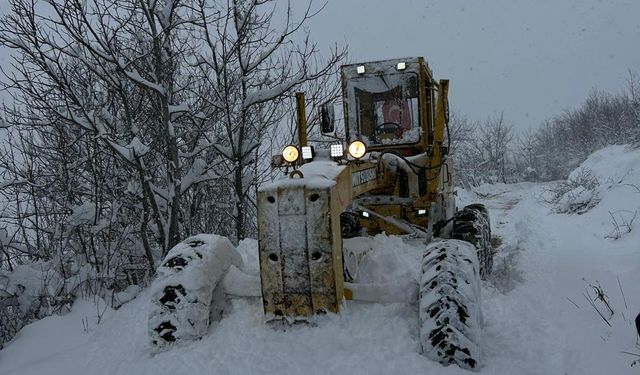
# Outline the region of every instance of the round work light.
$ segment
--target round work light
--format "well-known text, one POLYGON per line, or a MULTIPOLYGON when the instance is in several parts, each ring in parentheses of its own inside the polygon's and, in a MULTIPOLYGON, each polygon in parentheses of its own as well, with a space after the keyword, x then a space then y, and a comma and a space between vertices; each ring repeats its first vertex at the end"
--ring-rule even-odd
POLYGON ((282 155, 285 161, 289 163, 293 163, 298 160, 298 159, 300 155, 299 151, 297 147, 293 145, 289 145, 284 148, 282 155))
POLYGON ((365 155, 366 151, 366 147, 364 143, 362 141, 356 140, 349 145, 348 151, 351 156, 356 159, 360 159, 361 158, 365 155))

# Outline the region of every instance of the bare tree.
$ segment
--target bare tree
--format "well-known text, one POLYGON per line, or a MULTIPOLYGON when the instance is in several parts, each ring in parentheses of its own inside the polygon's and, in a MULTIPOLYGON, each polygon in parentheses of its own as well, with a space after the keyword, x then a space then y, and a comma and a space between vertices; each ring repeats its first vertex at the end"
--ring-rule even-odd
POLYGON ((515 169, 521 173, 519 177, 527 181, 537 181, 539 178, 539 158, 535 134, 530 128, 516 137, 516 141, 514 153, 515 163, 515 169))
POLYGON ((475 139, 474 134, 475 130, 474 125, 467 116, 461 114, 455 111, 451 111, 449 121, 449 128, 447 133, 445 142, 451 146, 450 154, 451 154, 455 164, 456 176, 455 183, 466 188, 478 185, 479 181, 478 168, 478 163, 481 163, 481 157, 474 146, 475 139))
POLYGON ((273 1, 234 1, 224 3, 201 0, 154 1, 120 0, 116 2, 104 0, 50 2, 48 12, 37 11, 33 0, 11 0, 12 12, 0 23, 0 42, 18 52, 13 65, 17 73, 7 77, 8 84, 19 93, 18 102, 32 111, 32 117, 76 128, 78 138, 92 134, 99 142, 99 146, 120 161, 128 172, 141 208, 140 233, 147 256, 151 262, 151 246, 146 236, 149 227, 165 252, 180 239, 185 213, 191 218, 194 204, 202 199, 202 194, 190 194, 189 190, 207 180, 223 185, 229 180, 228 191, 219 186, 218 196, 232 195, 233 207, 219 208, 234 222, 236 239, 244 238, 248 215, 247 198, 252 185, 250 167, 255 161, 257 146, 273 125, 283 121, 287 99, 297 86, 333 73, 346 52, 336 48, 324 62, 303 27, 316 12, 310 3, 301 17, 294 17, 290 4, 286 8, 284 26, 278 30, 272 25, 277 9, 273 1), (182 195, 190 201, 190 208, 182 208, 182 195))
POLYGON ((145 281, 153 271, 158 259, 186 235, 209 231, 239 239, 255 232, 255 197, 258 186, 266 179, 270 151, 264 140, 280 141, 275 133, 285 127, 294 108, 292 100, 295 89, 309 90, 309 107, 336 94, 335 74, 346 50, 335 47, 323 58, 304 25, 320 10, 309 3, 300 15, 295 15, 290 4, 266 0, 241 1, 181 0, 65 0, 56 1, 10 0, 11 12, 0 20, 0 43, 13 51, 13 71, 5 71, 3 85, 13 96, 16 107, 4 108, 0 128, 12 134, 0 148, 0 193, 6 206, 0 207, 0 269, 10 270, 35 261, 61 278, 60 295, 101 294, 145 281))
POLYGON ((511 125, 507 124, 504 115, 500 113, 488 117, 482 122, 475 122, 471 127, 464 118, 456 119, 460 124, 454 125, 454 131, 461 134, 455 144, 456 152, 456 160, 459 166, 458 170, 462 171, 465 175, 458 175, 464 179, 463 186, 470 186, 477 185, 483 182, 507 182, 507 176, 511 175, 513 167, 509 165, 509 157, 511 153, 510 147, 514 137, 511 125))
POLYGON ((451 148, 450 152, 454 155, 456 155, 457 151, 462 148, 464 144, 470 142, 473 137, 473 126, 468 117, 455 111, 451 111, 448 124, 449 128, 446 137, 445 143, 450 144, 451 148))
POLYGON ((246 235, 245 224, 251 212, 251 188, 256 186, 250 182, 252 171, 248 167, 255 162, 256 152, 261 141, 272 128, 283 120, 287 111, 284 105, 289 104, 292 91, 299 85, 322 78, 333 72, 346 55, 345 49, 335 48, 325 60, 321 60, 317 46, 310 41, 309 33, 302 28, 319 10, 313 10, 311 1, 301 16, 295 17, 289 3, 284 10, 284 25, 280 28, 275 28, 276 2, 267 0, 231 0, 226 6, 212 7, 207 0, 198 0, 196 13, 199 15, 195 24, 202 28, 202 52, 197 57, 196 65, 206 79, 212 95, 208 104, 219 111, 220 115, 217 125, 217 136, 210 144, 225 160, 224 166, 225 174, 229 174, 234 195, 231 212, 235 223, 235 238, 241 241, 246 235), (300 33, 304 34, 299 43, 294 39, 300 33))
MULTIPOLYGON (((143 210, 142 221, 145 225, 152 219, 162 248, 166 251, 179 240, 178 219, 182 189, 180 179, 184 166, 178 155, 178 124, 176 118, 180 108, 177 104, 182 90, 177 78, 177 56, 190 45, 179 37, 178 2, 164 4, 153 1, 88 1, 68 0, 61 2, 50 2, 48 11, 36 11, 35 2, 28 0, 11 0, 12 13, 4 17, 0 25, 0 42, 18 52, 13 65, 16 73, 8 77, 9 85, 18 92, 16 100, 31 111, 34 116, 77 128, 72 132, 81 137, 83 132, 90 132, 110 154, 126 164, 132 179, 136 180, 141 190, 140 200, 143 210)), ((145 227, 142 231, 147 256, 152 260, 145 227)))
POLYGON ((497 171, 500 180, 506 184, 507 169, 506 171, 508 153, 510 145, 514 138, 512 125, 506 123, 503 112, 489 117, 485 120, 480 128, 480 143, 482 146, 488 162, 491 169, 497 171))
POLYGON ((632 141, 635 146, 640 146, 640 79, 636 73, 630 69, 628 73, 627 84, 626 82, 625 98, 628 102, 629 126, 631 130, 631 137, 632 141))

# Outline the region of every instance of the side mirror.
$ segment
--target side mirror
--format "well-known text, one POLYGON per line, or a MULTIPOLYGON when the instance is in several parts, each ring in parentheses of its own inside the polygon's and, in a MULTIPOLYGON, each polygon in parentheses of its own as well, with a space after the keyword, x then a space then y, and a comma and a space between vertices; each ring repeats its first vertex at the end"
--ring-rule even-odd
POLYGON ((335 132, 335 127, 334 123, 335 119, 335 113, 333 103, 329 102, 326 102, 321 105, 319 109, 320 127, 322 134, 331 133, 335 132))

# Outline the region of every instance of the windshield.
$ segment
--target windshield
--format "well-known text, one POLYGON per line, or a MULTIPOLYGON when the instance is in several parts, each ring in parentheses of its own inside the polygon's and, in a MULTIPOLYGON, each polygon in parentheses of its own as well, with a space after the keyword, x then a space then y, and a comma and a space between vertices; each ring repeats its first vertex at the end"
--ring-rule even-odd
POLYGON ((361 139, 370 146, 393 144, 409 144, 418 143, 420 136, 418 101, 418 79, 417 74, 408 72, 404 73, 381 75, 372 75, 352 78, 347 82, 348 94, 349 122, 350 133, 361 139))

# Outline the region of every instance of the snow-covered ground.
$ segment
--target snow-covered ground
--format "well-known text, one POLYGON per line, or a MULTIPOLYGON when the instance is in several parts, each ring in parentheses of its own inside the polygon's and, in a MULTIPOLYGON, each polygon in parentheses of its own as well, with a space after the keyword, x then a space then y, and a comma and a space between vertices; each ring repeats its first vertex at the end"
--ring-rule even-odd
MULTIPOLYGON (((600 203, 583 215, 555 214, 540 198, 548 185, 525 183, 510 185, 483 186, 474 193, 461 192, 460 199, 464 203, 479 201, 489 206, 497 249, 493 276, 482 287, 484 317, 482 374, 639 374, 639 367, 630 367, 635 357, 621 352, 640 353, 632 320, 640 311, 640 217, 630 224, 631 232, 621 223, 630 221, 636 209, 640 211, 640 151, 629 152, 620 147, 611 147, 594 154, 585 164, 601 182, 595 194, 600 203), (592 307, 588 299, 596 296, 591 285, 602 289, 614 314, 598 299, 592 307), (614 229, 611 216, 617 217, 619 232, 614 229)), ((0 353, 0 374, 268 374, 272 373, 289 374, 469 374, 454 366, 444 368, 419 354, 417 306, 403 303, 378 304, 347 302, 340 316, 325 316, 314 326, 296 326, 283 331, 265 326, 260 299, 235 299, 225 317, 200 340, 151 357, 147 333, 147 322, 150 294, 144 291, 135 299, 114 312, 92 302, 78 301, 70 313, 61 317, 49 317, 26 327, 0 353)), ((420 247, 396 237, 379 236, 370 241, 373 257, 369 267, 361 270, 363 277, 371 277, 371 271, 399 272, 404 280, 417 273, 420 247)), ((256 256, 247 256, 247 250, 256 252, 256 241, 245 241, 245 261, 256 261, 256 256)))

